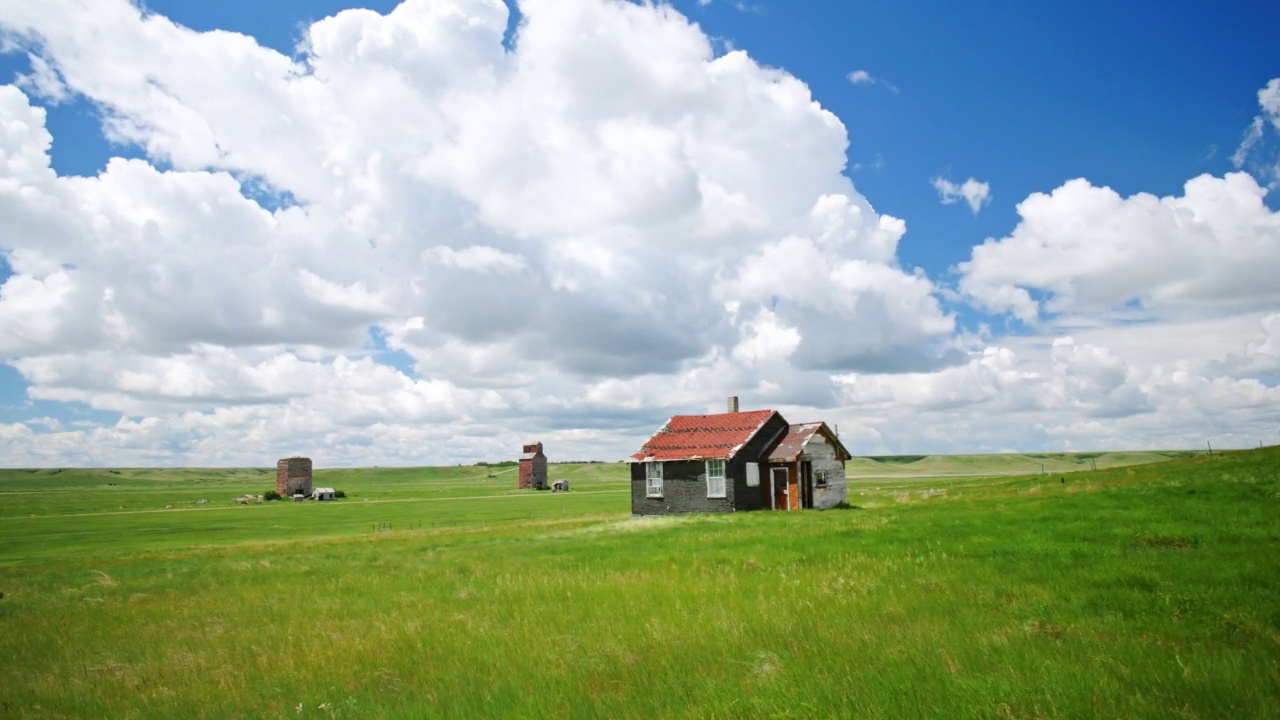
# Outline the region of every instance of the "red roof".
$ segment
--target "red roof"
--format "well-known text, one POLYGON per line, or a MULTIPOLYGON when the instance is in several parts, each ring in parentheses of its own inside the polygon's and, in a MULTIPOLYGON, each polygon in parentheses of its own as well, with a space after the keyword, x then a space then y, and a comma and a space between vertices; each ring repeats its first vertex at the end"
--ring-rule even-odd
POLYGON ((789 426, 787 434, 775 449, 770 454, 770 460, 776 462, 792 462, 796 461, 813 435, 820 432, 834 444, 837 450, 837 455, 842 461, 852 456, 822 421, 812 423, 794 424, 789 426))
POLYGON ((698 459, 730 459, 776 412, 771 410, 705 415, 674 416, 631 457, 637 461, 655 460, 660 461, 698 459))

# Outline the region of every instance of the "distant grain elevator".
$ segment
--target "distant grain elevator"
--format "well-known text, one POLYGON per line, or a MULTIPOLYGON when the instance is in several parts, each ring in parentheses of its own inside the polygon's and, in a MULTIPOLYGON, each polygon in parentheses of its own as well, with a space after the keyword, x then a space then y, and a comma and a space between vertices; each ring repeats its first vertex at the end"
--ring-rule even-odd
POLYGON ((519 489, 547 489, 547 459, 543 452, 543 446, 541 442, 523 445, 523 452, 519 460, 519 489))
POLYGON ((276 492, 285 499, 298 494, 308 497, 312 494, 312 459, 296 456, 295 457, 280 459, 277 464, 276 481, 276 492))

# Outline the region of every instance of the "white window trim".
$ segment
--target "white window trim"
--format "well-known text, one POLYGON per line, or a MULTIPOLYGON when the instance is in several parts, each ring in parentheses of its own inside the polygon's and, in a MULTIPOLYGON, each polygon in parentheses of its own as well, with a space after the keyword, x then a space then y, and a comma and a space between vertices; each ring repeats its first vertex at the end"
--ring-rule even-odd
POLYGON ((662 463, 659 461, 650 461, 645 463, 646 469, 646 497, 655 498, 663 498, 663 474, 662 463))
POLYGON ((705 463, 707 482, 707 498, 727 498, 726 463, 724 460, 707 460, 705 463), (713 477, 719 477, 719 493, 713 492, 712 483, 713 477), (712 463, 719 463, 719 476, 712 476, 712 463))
POLYGON ((827 476, 827 471, 823 470, 815 471, 815 485, 819 487, 826 487, 828 483, 827 476))

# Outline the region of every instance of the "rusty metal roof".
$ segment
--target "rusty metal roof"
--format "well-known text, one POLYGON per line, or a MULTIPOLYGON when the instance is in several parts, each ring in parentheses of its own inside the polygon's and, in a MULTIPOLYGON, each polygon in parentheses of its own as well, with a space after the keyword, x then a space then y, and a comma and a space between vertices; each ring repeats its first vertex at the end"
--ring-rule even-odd
POLYGON ((745 412, 704 415, 674 416, 630 458, 634 461, 640 462, 652 460, 660 461, 708 459, 730 459, 776 412, 771 409, 745 412))
POLYGON ((842 459, 847 459, 851 456, 838 439, 827 427, 824 422, 814 422, 810 423, 794 424, 789 426, 787 434, 770 455, 769 460, 773 462, 794 462, 803 452, 805 446, 814 435, 821 431, 824 436, 836 446, 838 456, 842 455, 842 459))

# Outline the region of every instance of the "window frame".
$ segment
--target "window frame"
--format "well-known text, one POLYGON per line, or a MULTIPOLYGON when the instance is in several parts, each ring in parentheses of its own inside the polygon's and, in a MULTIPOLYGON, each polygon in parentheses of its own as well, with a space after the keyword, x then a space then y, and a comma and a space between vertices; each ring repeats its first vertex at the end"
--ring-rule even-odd
POLYGON ((644 463, 646 467, 645 476, 646 497, 653 498, 664 498, 663 478, 663 470, 661 461, 648 461, 644 463))
POLYGON ((825 487, 828 485, 827 476, 827 470, 815 470, 814 473, 815 486, 820 487, 825 487))
POLYGON ((705 463, 707 490, 707 498, 720 499, 727 498, 727 464, 725 460, 721 459, 707 459, 705 463), (718 478, 719 482, 719 494, 713 492, 712 482, 713 478, 718 478), (712 475, 712 467, 713 463, 718 464, 719 468, 719 475, 712 475))

